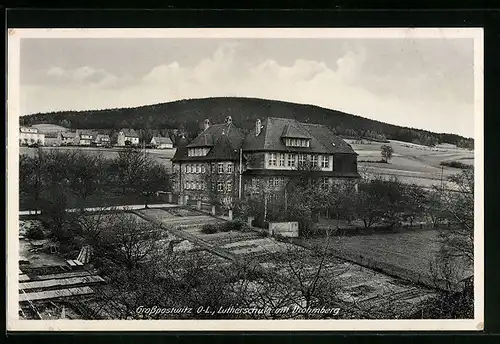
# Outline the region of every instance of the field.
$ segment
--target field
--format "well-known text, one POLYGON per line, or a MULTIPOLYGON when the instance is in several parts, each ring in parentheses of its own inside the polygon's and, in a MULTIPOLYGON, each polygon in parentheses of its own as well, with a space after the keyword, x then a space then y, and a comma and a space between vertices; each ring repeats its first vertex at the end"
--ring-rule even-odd
MULTIPOLYGON (((428 279, 434 277, 431 270, 431 264, 437 257, 439 246, 438 230, 427 230, 412 229, 391 233, 385 233, 365 235, 331 237, 329 249, 339 256, 363 265, 381 269, 385 272, 405 278, 410 276, 414 281, 428 279)), ((457 260, 454 272, 460 280, 472 274, 472 267, 468 267, 462 262, 457 260)), ((307 247, 314 248, 323 247, 326 238, 317 238, 315 239, 296 239, 296 242, 307 247)))
MULTIPOLYGON (((123 148, 116 148, 118 147, 110 148, 86 147, 42 147, 42 149, 46 149, 63 151, 72 150, 79 150, 86 153, 93 154, 97 154, 101 153, 105 158, 111 159, 115 158, 120 150, 123 150, 123 148)), ((170 170, 172 165, 171 160, 175 153, 176 149, 146 149, 146 153, 150 155, 156 162, 166 165, 170 170)), ((37 148, 20 147, 20 154, 35 155, 37 148)))
POLYGON ((356 143, 350 143, 354 150, 359 154, 358 159, 358 167, 361 174, 365 174, 369 176, 378 175, 393 175, 398 177, 401 181, 409 183, 415 183, 427 187, 441 184, 441 179, 446 183, 447 177, 460 172, 460 169, 439 165, 444 161, 459 161, 466 164, 474 165, 474 152, 466 149, 454 148, 434 148, 405 142, 390 140, 390 144, 394 151, 392 159, 387 163, 376 162, 381 159, 381 147, 384 143, 374 142, 364 143, 360 144, 356 143))

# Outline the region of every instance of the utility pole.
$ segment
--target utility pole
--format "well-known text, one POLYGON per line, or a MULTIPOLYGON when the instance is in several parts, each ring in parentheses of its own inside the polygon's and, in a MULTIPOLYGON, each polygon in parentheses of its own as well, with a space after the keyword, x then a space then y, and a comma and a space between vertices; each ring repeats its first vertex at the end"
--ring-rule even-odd
POLYGON ((241 200, 242 194, 242 148, 240 148, 239 168, 239 200, 241 200))

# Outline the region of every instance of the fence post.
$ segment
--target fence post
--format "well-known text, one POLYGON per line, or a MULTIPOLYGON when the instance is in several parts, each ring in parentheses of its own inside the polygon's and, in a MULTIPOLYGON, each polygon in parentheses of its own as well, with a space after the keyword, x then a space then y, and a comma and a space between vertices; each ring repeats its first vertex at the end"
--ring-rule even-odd
POLYGON ((232 220, 233 218, 233 210, 231 209, 229 209, 229 220, 232 220))
POLYGON ((201 200, 197 200, 197 209, 200 210, 201 210, 202 203, 201 200))
POLYGON ((247 222, 248 226, 252 227, 252 223, 254 219, 254 217, 249 216, 247 222))
POLYGON ((180 194, 179 193, 178 202, 179 205, 183 205, 183 196, 180 194))
POLYGON ((216 214, 216 209, 215 205, 212 205, 212 207, 211 212, 214 217, 216 214))
POLYGON ((173 197, 171 192, 169 192, 168 195, 168 203, 173 203, 173 197))

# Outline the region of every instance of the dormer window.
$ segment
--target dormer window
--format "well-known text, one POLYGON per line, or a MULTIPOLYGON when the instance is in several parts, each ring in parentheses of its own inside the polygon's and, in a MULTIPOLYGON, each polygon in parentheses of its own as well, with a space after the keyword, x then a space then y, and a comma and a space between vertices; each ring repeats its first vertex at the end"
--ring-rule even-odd
POLYGON ((286 138, 285 141, 285 145, 289 147, 310 147, 310 139, 296 138, 286 138))
POLYGON ((190 148, 188 151, 188 156, 205 156, 208 154, 209 148, 190 148))

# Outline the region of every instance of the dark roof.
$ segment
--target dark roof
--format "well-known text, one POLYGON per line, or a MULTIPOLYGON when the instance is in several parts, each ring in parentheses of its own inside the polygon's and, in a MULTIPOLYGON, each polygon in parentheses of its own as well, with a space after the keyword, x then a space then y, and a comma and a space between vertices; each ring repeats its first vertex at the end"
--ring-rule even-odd
POLYGON ((297 123, 290 123, 285 125, 281 137, 286 138, 297 138, 310 139, 312 138, 310 134, 301 129, 297 123))
POLYGON ((262 124, 262 128, 260 134, 256 137, 254 128, 247 136, 243 148, 244 151, 287 151, 302 152, 325 153, 331 154, 340 153, 356 154, 351 146, 325 126, 320 124, 302 123, 292 119, 268 117, 262 124), (284 132, 288 135, 303 135, 304 139, 307 134, 310 139, 310 147, 287 147, 282 140, 284 132))
POLYGON ((170 138, 166 137, 153 137, 152 140, 154 139, 157 144, 172 144, 172 142, 170 138))
POLYGON ((178 149, 172 160, 173 161, 196 161, 219 160, 235 160, 239 159, 239 149, 241 148, 244 138, 243 133, 231 123, 227 124, 219 124, 211 126, 205 130, 183 149, 178 149), (197 148, 200 147, 212 147, 206 156, 193 156, 191 157, 187 155, 187 149, 192 148, 197 148))
POLYGON ((128 137, 138 137, 138 135, 134 129, 121 129, 120 132, 123 132, 124 135, 128 137))
POLYGON ((244 138, 239 129, 235 127, 232 123, 228 124, 226 123, 224 124, 216 124, 211 126, 198 135, 192 142, 187 145, 187 147, 210 147, 214 146, 218 139, 218 138, 225 134, 229 139, 232 147, 239 148, 243 139, 244 138))
POLYGON ((58 137, 58 133, 56 132, 46 132, 45 134, 45 138, 56 138, 58 137))
POLYGON ((77 135, 76 134, 75 132, 61 132, 61 135, 62 137, 73 138, 77 135))

